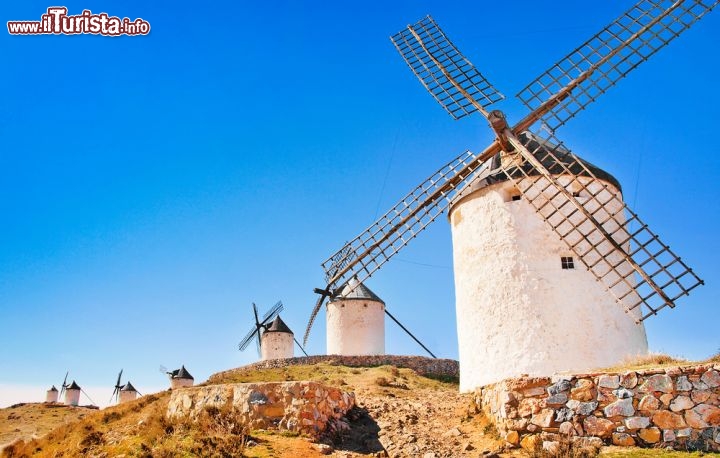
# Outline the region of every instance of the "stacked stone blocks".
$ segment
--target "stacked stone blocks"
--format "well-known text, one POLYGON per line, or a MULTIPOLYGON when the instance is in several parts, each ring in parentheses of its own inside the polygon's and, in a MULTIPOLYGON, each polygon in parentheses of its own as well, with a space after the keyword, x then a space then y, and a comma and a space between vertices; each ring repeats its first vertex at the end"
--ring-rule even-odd
POLYGON ((670 447, 686 450, 720 451, 720 365, 698 365, 663 369, 630 371, 622 373, 598 373, 534 378, 528 377, 510 379, 475 390, 475 403, 495 421, 498 430, 511 445, 533 448, 537 441, 542 441, 545 448, 551 449, 565 436, 588 443, 648 447, 670 447))

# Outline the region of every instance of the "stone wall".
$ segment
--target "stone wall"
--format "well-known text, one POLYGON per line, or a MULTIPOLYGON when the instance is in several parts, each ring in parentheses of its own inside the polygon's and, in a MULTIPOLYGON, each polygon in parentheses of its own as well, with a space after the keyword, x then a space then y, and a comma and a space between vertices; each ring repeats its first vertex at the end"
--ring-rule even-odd
POLYGON ((186 417, 195 418, 207 407, 230 408, 239 417, 241 422, 253 429, 280 429, 300 432, 306 434, 315 435, 324 430, 329 420, 333 418, 339 419, 356 404, 354 394, 346 392, 311 381, 287 382, 249 383, 200 386, 173 390, 168 406, 167 413, 168 418, 186 417))
POLYGON ((457 361, 448 359, 438 359, 419 356, 377 355, 357 356, 318 355, 317 356, 301 357, 261 361, 235 369, 217 373, 209 378, 209 383, 223 379, 234 372, 259 369, 278 368, 296 365, 309 365, 321 363, 354 367, 373 367, 385 365, 389 365, 401 368, 408 368, 423 376, 459 377, 459 366, 457 361))
POLYGON ((720 451, 720 363, 694 366, 632 371, 623 373, 598 373, 534 378, 528 377, 510 379, 475 390, 475 402, 495 423, 500 434, 512 445, 533 448, 538 441, 543 441, 544 448, 553 448, 563 436, 615 445, 649 447, 671 447, 684 450, 720 451))

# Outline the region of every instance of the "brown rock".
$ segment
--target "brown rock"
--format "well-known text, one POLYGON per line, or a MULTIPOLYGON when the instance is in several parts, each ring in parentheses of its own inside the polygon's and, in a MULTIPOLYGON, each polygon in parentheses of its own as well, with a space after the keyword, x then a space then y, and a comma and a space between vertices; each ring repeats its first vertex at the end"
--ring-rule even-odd
POLYGON ((660 408, 660 402, 653 394, 648 394, 641 399, 638 406, 638 410, 645 411, 654 411, 660 408))
POLYGON ((511 444, 517 446, 519 443, 520 437, 518 432, 516 431, 509 431, 505 436, 505 441, 506 441, 511 444))
POLYGON ((544 409, 539 412, 533 415, 531 419, 531 423, 541 427, 549 427, 553 424, 554 410, 552 409, 544 409))
POLYGON ((574 427, 572 423, 568 421, 566 421, 561 424, 559 428, 559 433, 568 436, 574 435, 575 431, 574 427))
POLYGON ((673 393, 673 383, 671 377, 665 374, 657 374, 651 376, 646 379, 645 383, 643 383, 639 389, 644 392, 654 392, 659 391, 665 393, 673 393))
POLYGON ((695 390, 691 392, 691 397, 692 401, 699 404, 708 401, 712 394, 710 391, 706 390, 695 390))
POLYGON ((690 397, 684 395, 680 395, 673 399, 669 405, 670 409, 674 412, 680 412, 691 408, 696 404, 692 401, 690 397))
POLYGON ((602 388, 617 389, 620 385, 620 376, 616 375, 609 375, 605 374, 598 377, 597 386, 602 388))
POLYGON ((674 430, 666 429, 668 430, 663 430, 663 441, 666 442, 671 442, 675 441, 676 437, 674 430))
POLYGON ((628 417, 634 415, 635 412, 633 407, 632 398, 627 398, 625 399, 621 399, 614 402, 605 407, 604 412, 606 417, 610 417, 621 416, 628 417))
POLYGON ((659 428, 655 427, 651 427, 638 431, 638 435, 645 443, 652 444, 656 443, 660 440, 661 436, 661 432, 659 428))
POLYGON ((627 389, 632 389, 636 387, 638 382, 638 378, 637 373, 633 371, 634 372, 629 372, 625 374, 621 377, 620 385, 627 389))
POLYGON ((652 423, 663 429, 680 429, 686 427, 686 423, 682 416, 668 411, 660 410, 655 413, 652 417, 652 423))
POLYGON ((720 373, 715 370, 708 370, 702 375, 700 380, 706 384, 710 388, 714 388, 720 386, 720 373))
POLYGON ((542 386, 537 386, 539 387, 534 387, 525 389, 522 391, 522 395, 526 397, 530 397, 539 396, 545 394, 545 388, 542 386))
POLYGON ((625 427, 629 430, 634 430, 643 429, 648 427, 650 423, 650 419, 648 417, 640 416, 635 416, 637 417, 632 417, 625 419, 624 424, 625 422, 625 427))
POLYGON ((700 415, 702 419, 706 423, 711 426, 716 426, 720 425, 720 408, 707 404, 700 404, 693 409, 693 411, 700 415))
POLYGON ((614 428, 614 424, 613 422, 603 418, 599 418, 594 416, 591 416, 584 419, 583 426, 585 434, 593 436, 604 437, 608 437, 611 433, 614 428))
POLYGON ((673 395, 669 393, 668 393, 660 396, 660 400, 663 404, 665 406, 669 406, 673 398, 673 395))
POLYGON ((524 449, 528 451, 534 451, 538 445, 542 442, 542 440, 539 435, 528 435, 523 438, 520 442, 520 446, 524 449))
POLYGON ((625 433, 616 433, 618 432, 612 434, 612 441, 614 445, 621 446, 635 446, 635 440, 629 434, 625 433))
POLYGON ((581 379, 577 381, 575 388, 571 388, 570 398, 575 400, 582 401, 590 401, 594 400, 597 394, 594 384, 591 380, 585 379, 581 379))
POLYGON ((528 420, 526 419, 521 419, 517 420, 510 420, 506 422, 506 428, 513 431, 522 431, 526 428, 528 424, 528 420))
POLYGON ((520 417, 528 417, 540 411, 541 409, 541 400, 534 398, 525 398, 519 402, 517 412, 520 417))
POLYGON ((688 426, 695 429, 700 429, 708 427, 708 424, 703 420, 701 415, 693 410, 689 410, 684 413, 684 418, 688 426))

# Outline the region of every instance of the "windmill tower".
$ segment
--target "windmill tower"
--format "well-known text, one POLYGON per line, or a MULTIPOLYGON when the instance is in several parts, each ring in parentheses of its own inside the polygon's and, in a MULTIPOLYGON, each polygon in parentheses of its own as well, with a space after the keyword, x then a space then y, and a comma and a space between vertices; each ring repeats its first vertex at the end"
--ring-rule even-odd
MULTIPOLYGON (((582 371, 614 365, 621 358, 648 353, 646 334, 637 309, 628 313, 612 298, 634 290, 635 284, 618 284, 610 295, 592 273, 583 268, 576 254, 543 220, 534 208, 500 169, 508 166, 509 157, 496 156, 497 173, 476 182, 452 203, 449 212, 452 233, 457 316, 464 318, 457 321, 459 357, 462 364, 461 391, 518 375, 518 368, 529 375, 545 375, 567 370, 582 371)), ((609 214, 623 215, 621 188, 617 180, 606 172, 579 158, 573 159, 558 149, 556 154, 564 169, 571 167, 574 160, 581 161, 584 168, 571 176, 558 168, 554 178, 570 190, 590 213, 600 210, 590 195, 597 194, 599 199, 608 202, 602 210, 605 230, 612 232, 618 224, 609 214)), ((540 161, 552 147, 525 133, 518 137, 540 161)), ((581 225, 584 217, 577 212, 570 217, 568 207, 567 224, 581 225)), ((604 256, 622 261, 622 255, 613 249, 604 256)), ((546 196, 537 196, 534 201, 539 205, 546 205, 546 196)), ((534 175, 527 180, 535 182, 544 178, 534 175)))
POLYGON ((66 388, 65 392, 65 396, 64 403, 71 406, 78 406, 81 392, 81 387, 74 381, 66 388))
POLYGON ((278 315, 266 329, 262 334, 261 339, 261 359, 265 360, 291 358, 294 356, 294 334, 278 315))
POLYGON ((174 389, 193 386, 194 382, 194 378, 185 368, 183 364, 180 369, 177 369, 170 372, 166 372, 169 377, 171 384, 171 389, 174 389))
POLYGON ((263 360, 286 358, 291 358, 294 354, 293 342, 297 344, 303 353, 307 356, 307 354, 294 337, 294 335, 285 323, 279 318, 279 313, 284 309, 283 302, 279 301, 263 315, 262 319, 259 318, 256 304, 252 303, 254 319, 254 325, 241 341, 238 346, 240 351, 244 351, 254 339, 258 355, 263 360))
POLYGON ((119 391, 119 402, 120 404, 131 401, 135 400, 139 394, 129 380, 119 391))
POLYGON ((329 301, 326 307, 327 337, 327 354, 334 355, 385 355, 385 303, 365 285, 352 278, 342 290, 329 301))
POLYGON ((610 175, 576 156, 555 135, 556 130, 716 6, 719 1, 642 0, 527 86, 518 96, 531 112, 511 127, 501 111, 486 108, 504 98, 458 50, 429 16, 391 37, 392 42, 426 89, 456 119, 478 112, 487 120, 496 137, 480 154, 465 152, 426 179, 372 225, 323 262, 327 283, 310 316, 305 339, 324 300, 355 276, 361 282, 372 275, 452 205, 450 216, 452 225, 462 392, 518 374, 550 375, 555 369, 578 370, 604 365, 647 348, 641 322, 674 302, 704 282, 624 204, 619 183, 610 175), (603 345, 616 338, 624 344, 615 355, 591 347, 604 334, 603 345))
POLYGON ((53 385, 46 393, 46 398, 45 402, 48 403, 58 403, 59 393, 56 387, 53 385))

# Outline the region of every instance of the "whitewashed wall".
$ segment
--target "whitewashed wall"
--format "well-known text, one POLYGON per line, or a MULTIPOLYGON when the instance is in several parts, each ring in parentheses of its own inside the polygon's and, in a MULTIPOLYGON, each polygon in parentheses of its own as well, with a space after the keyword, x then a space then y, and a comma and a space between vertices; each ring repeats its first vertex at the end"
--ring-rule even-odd
MULTIPOLYGON (((648 352, 644 327, 636 323, 603 287, 525 200, 513 201, 509 197, 517 192, 511 182, 505 182, 479 189, 455 203, 450 212, 453 248, 460 369, 460 388, 463 392, 510 377, 526 374, 533 376, 549 375, 561 371, 582 371, 614 364, 628 356, 648 352), (576 269, 561 270, 561 256, 574 256, 576 269)), ((584 179, 592 187, 602 186, 584 179)), ((618 222, 607 222, 608 228, 618 222)), ((560 181, 567 183, 567 179, 560 177, 560 181)))

